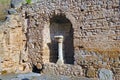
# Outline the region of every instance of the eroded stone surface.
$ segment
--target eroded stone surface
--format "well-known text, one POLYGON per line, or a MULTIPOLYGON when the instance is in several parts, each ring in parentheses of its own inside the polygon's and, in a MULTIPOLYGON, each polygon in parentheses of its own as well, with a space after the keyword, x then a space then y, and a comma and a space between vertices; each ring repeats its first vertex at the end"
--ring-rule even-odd
MULTIPOLYGON (((1 49, 0 52, 1 66, 0 64, 1 68, 1 74, 2 72, 11 73, 15 73, 20 70, 18 70, 20 65, 21 65, 21 69, 23 67, 25 66, 23 66, 21 61, 24 60, 20 57, 23 57, 20 55, 24 55, 24 59, 27 59, 27 55, 25 58, 25 54, 27 54, 26 49, 25 51, 24 49, 26 44, 26 41, 24 41, 25 39, 23 38, 26 38, 23 30, 23 25, 24 27, 23 23, 22 18, 20 15, 10 15, 8 16, 9 20, 5 22, 1 27, 0 25, 0 45, 1 49), (22 51, 24 50, 24 54, 22 51)), ((23 69, 20 72, 25 70, 23 69)))
MULTIPOLYGON (((18 66, 19 56, 20 52, 24 52, 24 50, 28 50, 28 59, 29 63, 38 68, 43 68, 39 66, 50 62, 50 58, 55 56, 50 54, 50 50, 49 46, 51 42, 52 38, 54 32, 55 33, 58 34, 57 32, 64 34, 64 36, 72 35, 73 38, 72 38, 71 42, 68 42, 73 47, 73 51, 72 58, 69 58, 69 53, 72 53, 68 51, 67 56, 68 60, 72 60, 73 58, 73 63, 76 65, 81 65, 84 71, 83 74, 86 75, 86 70, 92 65, 96 72, 97 73, 99 69, 108 67, 112 69, 120 68, 120 37, 119 39, 120 33, 120 20, 119 16, 120 12, 119 10, 120 2, 119 0, 87 0, 65 0, 67 1, 61 0, 40 0, 38 3, 34 4, 26 5, 22 6, 22 7, 19 13, 23 16, 20 17, 26 20, 21 20, 24 22, 18 21, 18 17, 17 19, 9 18, 13 21, 11 21, 5 25, 9 27, 1 26, 0 35, 0 45, 1 61, 3 67, 2 68, 6 70, 9 70, 5 68, 9 66, 13 72, 15 68, 10 67, 17 64, 18 66), (67 18, 69 21, 69 24, 65 24, 68 22, 64 20, 59 22, 59 18, 57 21, 53 21, 53 24, 51 24, 51 17, 52 19, 56 15, 62 17, 59 15, 63 15, 63 17, 67 18), (23 36, 25 32, 27 38, 23 40, 22 36, 23 36), (23 24, 28 26, 20 27, 23 24), (50 34, 50 29, 52 29, 53 34, 52 32, 50 34), (22 46, 27 46, 27 48, 22 48, 24 47, 22 46), (63 30, 67 30, 63 32, 62 33, 63 30), (62 24, 58 24, 62 22, 62 24), (54 27, 50 28, 50 26, 54 27), (22 33, 22 29, 24 30, 22 33), (24 45, 24 43, 28 44, 24 45)), ((20 58, 24 61, 27 61, 26 58, 22 57, 20 58)), ((115 69, 114 75, 115 73, 117 77, 119 75, 115 69)), ((70 46, 69 48, 65 50, 69 50, 70 46)))
POLYGON ((60 75, 73 76, 79 76, 79 77, 83 76, 83 71, 81 67, 77 65, 75 66, 76 65, 71 65, 67 64, 59 65, 52 63, 48 63, 50 64, 45 64, 44 67, 43 73, 46 74, 56 75, 60 75))
POLYGON ((91 78, 95 78, 97 74, 96 73, 95 68, 92 67, 94 66, 90 66, 87 71, 87 75, 86 73, 87 77, 91 78))
POLYGON ((100 68, 99 75, 100 80, 113 80, 113 72, 110 70, 102 68, 101 70, 100 68))

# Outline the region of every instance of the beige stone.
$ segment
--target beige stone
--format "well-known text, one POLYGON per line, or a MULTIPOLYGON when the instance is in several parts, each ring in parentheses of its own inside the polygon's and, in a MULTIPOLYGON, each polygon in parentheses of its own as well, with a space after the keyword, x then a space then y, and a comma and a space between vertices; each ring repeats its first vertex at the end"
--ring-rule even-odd
POLYGON ((21 66, 19 66, 20 59, 21 59, 20 56, 20 52, 22 55, 21 51, 22 53, 22 49, 23 51, 26 43, 23 41, 25 37, 25 35, 22 29, 23 29, 22 26, 22 24, 20 24, 17 22, 22 20, 20 19, 19 15, 9 15, 10 20, 2 25, 1 27, 0 36, 0 44, 1 42, 0 46, 2 50, 0 50, 1 54, 0 52, 0 55, 3 56, 2 59, 3 63, 2 64, 2 69, 7 70, 8 70, 8 73, 12 72, 16 72, 14 71, 18 68, 16 68, 18 65, 21 71, 22 70, 23 72, 23 67, 21 66))
POLYGON ((95 78, 96 76, 96 72, 94 68, 92 67, 94 66, 90 66, 87 71, 87 77, 91 78, 95 78))
POLYGON ((19 70, 22 71, 24 70, 24 66, 23 65, 19 65, 19 70))
POLYGON ((43 68, 41 64, 42 63, 37 63, 37 65, 36 65, 38 69, 42 69, 43 68))

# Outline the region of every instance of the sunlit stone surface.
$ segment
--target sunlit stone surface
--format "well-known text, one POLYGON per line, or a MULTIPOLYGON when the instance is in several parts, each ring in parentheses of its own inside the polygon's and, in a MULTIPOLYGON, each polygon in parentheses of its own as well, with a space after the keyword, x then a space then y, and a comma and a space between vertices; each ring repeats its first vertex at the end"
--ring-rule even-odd
POLYGON ((54 36, 58 43, 58 59, 57 64, 64 64, 63 53, 63 36, 61 35, 59 36, 54 36))

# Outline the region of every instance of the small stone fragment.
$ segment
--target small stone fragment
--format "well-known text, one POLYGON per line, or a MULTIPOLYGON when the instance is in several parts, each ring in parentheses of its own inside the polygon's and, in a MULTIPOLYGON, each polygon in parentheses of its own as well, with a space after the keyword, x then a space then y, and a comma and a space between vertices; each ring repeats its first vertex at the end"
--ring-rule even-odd
POLYGON ((113 72, 110 70, 103 68, 101 70, 100 68, 98 75, 99 75, 99 79, 102 80, 113 80, 113 72))

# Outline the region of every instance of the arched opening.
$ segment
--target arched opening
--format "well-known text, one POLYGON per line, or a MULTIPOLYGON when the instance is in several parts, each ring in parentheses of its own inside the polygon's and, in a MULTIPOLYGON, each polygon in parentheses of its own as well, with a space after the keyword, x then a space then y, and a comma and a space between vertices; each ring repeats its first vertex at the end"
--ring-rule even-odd
POLYGON ((50 28, 49 26, 50 30, 50 35, 51 43, 49 44, 50 54, 49 61, 55 63, 57 62, 58 58, 58 43, 55 41, 54 36, 61 35, 64 37, 63 46, 64 63, 69 64, 73 64, 74 62, 74 55, 73 40, 73 30, 71 22, 67 19, 65 15, 55 15, 57 16, 53 16, 50 20, 50 28))

